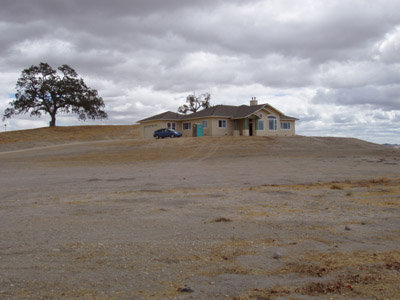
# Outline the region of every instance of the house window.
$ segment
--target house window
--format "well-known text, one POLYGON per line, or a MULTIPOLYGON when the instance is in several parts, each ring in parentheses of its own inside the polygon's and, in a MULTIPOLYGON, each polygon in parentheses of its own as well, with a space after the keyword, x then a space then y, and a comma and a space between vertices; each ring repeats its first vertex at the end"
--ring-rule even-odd
POLYGON ((190 130, 191 128, 191 123, 189 122, 185 123, 183 123, 183 130, 190 130))
POLYGON ((281 122, 281 129, 286 130, 290 130, 291 128, 291 123, 289 122, 281 122))
POLYGON ((264 130, 264 121, 262 120, 258 120, 258 130, 264 130))
POLYGON ((226 128, 227 127, 226 120, 219 120, 218 123, 219 128, 226 128))
POLYGON ((273 116, 269 116, 268 118, 269 130, 277 130, 277 122, 276 117, 273 116))
POLYGON ((202 122, 203 128, 208 128, 208 120, 203 120, 202 122))
POLYGON ((167 128, 170 129, 176 130, 176 123, 174 122, 170 122, 172 123, 168 122, 167 124, 167 128))

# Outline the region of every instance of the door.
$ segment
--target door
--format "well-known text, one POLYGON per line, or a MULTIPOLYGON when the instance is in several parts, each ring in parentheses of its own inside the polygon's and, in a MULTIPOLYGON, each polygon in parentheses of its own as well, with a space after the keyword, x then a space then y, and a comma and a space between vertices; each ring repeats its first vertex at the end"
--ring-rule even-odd
POLYGON ((197 124, 197 137, 202 137, 203 135, 203 125, 199 124, 197 124))
POLYGON ((249 136, 253 136, 253 119, 249 119, 249 136))
POLYGON ((157 127, 156 125, 147 125, 149 126, 144 126, 144 137, 145 139, 149 139, 153 138, 154 131, 158 128, 157 127))
POLYGON ((192 129, 192 135, 193 137, 197 137, 197 124, 193 124, 192 129))

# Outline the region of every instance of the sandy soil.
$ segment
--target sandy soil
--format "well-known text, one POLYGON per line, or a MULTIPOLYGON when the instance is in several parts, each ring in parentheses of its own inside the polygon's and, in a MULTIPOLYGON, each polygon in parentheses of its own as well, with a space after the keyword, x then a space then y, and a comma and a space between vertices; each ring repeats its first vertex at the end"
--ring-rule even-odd
POLYGON ((109 140, 67 139, 63 145, 61 133, 56 142, 17 138, 11 142, 0 135, 0 299, 317 299, 400 299, 400 151, 353 139, 296 137, 290 138, 189 138, 143 141, 132 138, 125 132, 123 140, 114 135, 109 140))

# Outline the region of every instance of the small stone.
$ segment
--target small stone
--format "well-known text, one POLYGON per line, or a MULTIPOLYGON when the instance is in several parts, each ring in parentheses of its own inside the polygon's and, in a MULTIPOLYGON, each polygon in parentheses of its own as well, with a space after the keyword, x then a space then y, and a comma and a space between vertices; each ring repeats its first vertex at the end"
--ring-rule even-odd
POLYGON ((178 288, 178 292, 188 293, 192 293, 195 291, 189 287, 185 285, 186 286, 178 288))
POLYGON ((361 225, 366 225, 367 224, 364 220, 363 222, 362 220, 361 225))
POLYGON ((348 226, 345 226, 345 230, 350 231, 352 229, 348 226))
POLYGON ((279 252, 275 252, 273 255, 273 258, 276 259, 280 259, 281 258, 281 254, 279 252))

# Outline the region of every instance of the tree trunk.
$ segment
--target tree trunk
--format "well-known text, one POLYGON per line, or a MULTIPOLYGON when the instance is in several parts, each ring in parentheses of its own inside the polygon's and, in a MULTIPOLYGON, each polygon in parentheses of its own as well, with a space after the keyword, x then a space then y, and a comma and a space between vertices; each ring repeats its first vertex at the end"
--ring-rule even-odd
POLYGON ((51 127, 55 127, 56 125, 56 116, 57 115, 53 114, 51 116, 51 121, 49 122, 49 126, 51 127))

